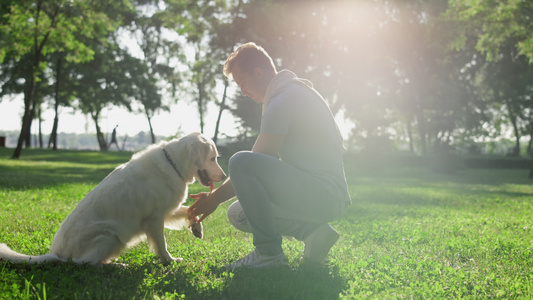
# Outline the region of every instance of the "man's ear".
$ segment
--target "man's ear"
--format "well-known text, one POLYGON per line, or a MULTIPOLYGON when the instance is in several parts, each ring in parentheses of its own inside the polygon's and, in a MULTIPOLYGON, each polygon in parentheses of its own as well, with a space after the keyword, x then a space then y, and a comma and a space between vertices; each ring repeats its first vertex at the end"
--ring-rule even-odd
POLYGON ((253 74, 257 79, 261 79, 264 75, 264 73, 263 69, 259 67, 255 67, 253 70, 253 74))

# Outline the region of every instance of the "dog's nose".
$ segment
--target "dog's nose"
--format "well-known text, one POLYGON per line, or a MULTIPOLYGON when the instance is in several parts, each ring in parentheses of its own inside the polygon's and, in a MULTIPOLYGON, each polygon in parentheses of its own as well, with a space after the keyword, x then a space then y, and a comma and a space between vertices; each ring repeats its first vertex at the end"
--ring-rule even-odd
POLYGON ((226 180, 227 176, 225 173, 223 173, 219 181, 217 182, 220 182, 226 180))

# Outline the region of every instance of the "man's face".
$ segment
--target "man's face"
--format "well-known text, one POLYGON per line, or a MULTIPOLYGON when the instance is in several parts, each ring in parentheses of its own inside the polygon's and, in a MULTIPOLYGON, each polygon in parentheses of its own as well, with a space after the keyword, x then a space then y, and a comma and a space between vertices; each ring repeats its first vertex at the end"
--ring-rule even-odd
POLYGON ((262 81, 263 74, 262 69, 258 68, 254 69, 254 73, 250 74, 244 71, 237 65, 236 65, 232 71, 232 76, 234 80, 240 88, 242 96, 247 96, 251 98, 258 103, 262 103, 264 100, 264 96, 266 91, 266 87, 262 81))

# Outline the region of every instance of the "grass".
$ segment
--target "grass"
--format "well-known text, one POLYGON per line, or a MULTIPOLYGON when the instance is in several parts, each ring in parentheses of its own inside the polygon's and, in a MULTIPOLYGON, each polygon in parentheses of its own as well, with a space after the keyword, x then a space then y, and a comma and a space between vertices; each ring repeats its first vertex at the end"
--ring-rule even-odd
MULTIPOLYGON (((100 267, 67 263, 53 263, 37 266, 0 262, 0 299, 257 299, 389 299, 408 298, 531 299, 533 295, 533 186, 527 178, 527 170, 465 170, 453 175, 437 174, 424 169, 395 168, 376 173, 358 172, 356 166, 347 166, 347 176, 354 202, 333 225, 343 236, 330 252, 328 262, 322 266, 300 266, 298 262, 303 249, 302 242, 284 240, 283 245, 290 267, 260 270, 240 270, 228 273, 220 267, 242 257, 252 250, 251 236, 237 231, 230 226, 225 216, 227 203, 204 222, 204 240, 194 239, 188 231, 166 231, 168 246, 172 255, 183 257, 183 262, 163 267, 144 243, 123 253, 118 262, 128 264, 128 268, 100 267)), ((21 160, 10 160, 11 149, 0 149, 0 241, 19 252, 36 255, 47 253, 54 235, 61 222, 84 196, 118 164, 128 160, 132 153, 106 153, 74 151, 25 150, 21 160)), ((194 184, 189 191, 194 192, 206 189, 194 184)))

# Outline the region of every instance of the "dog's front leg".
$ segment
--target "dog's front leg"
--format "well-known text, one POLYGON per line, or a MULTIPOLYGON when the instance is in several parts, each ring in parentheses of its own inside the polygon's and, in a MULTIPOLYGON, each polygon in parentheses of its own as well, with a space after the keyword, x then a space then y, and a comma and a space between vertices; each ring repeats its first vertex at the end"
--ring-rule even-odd
POLYGON ((197 222, 198 218, 197 217, 193 217, 187 213, 187 211, 189 207, 185 206, 181 206, 178 210, 180 212, 175 214, 180 214, 185 218, 186 218, 188 223, 188 227, 196 238, 202 239, 203 237, 203 230, 201 222, 197 222))
POLYGON ((166 244, 166 240, 164 234, 164 219, 160 218, 145 220, 143 226, 149 242, 154 249, 155 253, 159 256, 163 263, 163 264, 168 265, 174 260, 181 261, 181 257, 176 259, 171 256, 167 249, 166 244))

